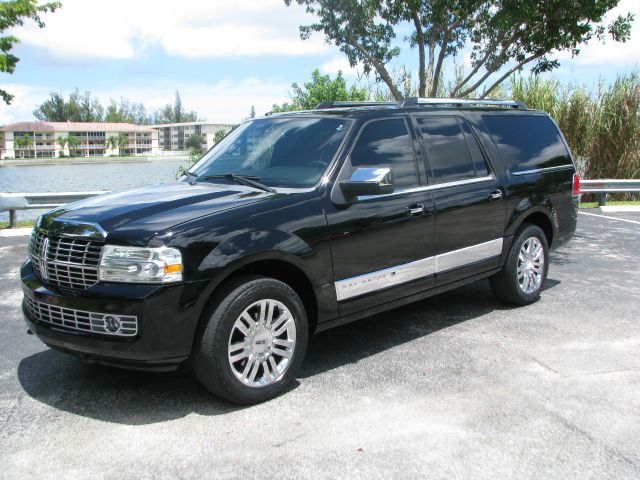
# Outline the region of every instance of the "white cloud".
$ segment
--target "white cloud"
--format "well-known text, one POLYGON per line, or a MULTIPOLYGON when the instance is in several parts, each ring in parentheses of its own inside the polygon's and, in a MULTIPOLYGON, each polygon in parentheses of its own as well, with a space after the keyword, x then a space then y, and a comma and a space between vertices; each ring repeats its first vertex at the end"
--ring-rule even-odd
POLYGON ((87 61, 106 59, 131 59, 147 49, 159 45, 169 54, 195 58, 211 58, 229 56, 283 55, 291 56, 326 52, 329 48, 318 35, 303 42, 299 37, 298 26, 313 20, 297 4, 288 7, 280 0, 237 0, 233 1, 187 0, 182 2, 150 0, 113 0, 106 2, 95 0, 65 0, 61 9, 45 16, 46 28, 38 29, 33 23, 21 28, 19 35, 23 44, 45 50, 50 57, 68 60, 87 61))
MULTIPOLYGON (((91 93, 105 106, 111 99, 128 98, 144 104, 150 114, 167 103, 173 103, 176 88, 180 91, 184 109, 197 111, 200 116, 210 122, 231 123, 238 122, 249 115, 251 105, 255 106, 257 114, 261 115, 269 111, 274 103, 280 103, 287 100, 290 84, 267 82, 253 78, 247 78, 240 81, 225 79, 215 83, 189 83, 177 84, 173 82, 161 82, 141 87, 127 87, 114 90, 95 90, 91 93)), ((14 94, 15 98, 11 105, 3 107, 0 111, 0 125, 22 121, 33 120, 32 110, 49 96, 50 92, 60 90, 55 88, 37 87, 20 84, 4 84, 0 87, 14 94)), ((67 96, 70 92, 62 89, 61 93, 67 96)))
MULTIPOLYGON (((631 38, 626 43, 614 42, 609 35, 605 44, 602 43, 596 39, 593 39, 585 45, 580 47, 580 54, 571 60, 579 65, 593 66, 598 65, 610 65, 636 67, 640 64, 640 2, 637 0, 621 0, 617 7, 611 10, 605 18, 605 25, 620 15, 626 16, 629 12, 635 14, 635 20, 632 25, 631 38)), ((557 52, 554 56, 560 60, 566 60, 571 59, 571 52, 557 52)))
POLYGON ((345 56, 336 56, 331 59, 320 66, 320 71, 327 74, 336 75, 340 70, 346 76, 357 76, 362 75, 364 70, 362 64, 358 63, 355 67, 351 67, 348 60, 345 56))

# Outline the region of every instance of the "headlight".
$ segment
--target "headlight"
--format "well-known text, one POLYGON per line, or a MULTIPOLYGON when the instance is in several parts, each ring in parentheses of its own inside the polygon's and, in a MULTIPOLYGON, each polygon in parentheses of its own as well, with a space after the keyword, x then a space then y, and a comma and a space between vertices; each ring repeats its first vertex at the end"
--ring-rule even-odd
POLYGON ((105 245, 102 250, 99 269, 99 280, 104 281, 140 283, 165 283, 182 281, 182 260, 180 251, 176 249, 167 247, 153 248, 129 247, 123 246, 105 245))

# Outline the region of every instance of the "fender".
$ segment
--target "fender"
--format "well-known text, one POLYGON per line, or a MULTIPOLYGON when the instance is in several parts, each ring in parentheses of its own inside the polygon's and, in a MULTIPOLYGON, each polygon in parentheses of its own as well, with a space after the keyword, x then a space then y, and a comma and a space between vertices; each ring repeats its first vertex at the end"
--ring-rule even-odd
POLYGON ((535 194, 521 199, 508 213, 507 221, 505 229, 505 236, 513 236, 521 226, 525 219, 531 215, 537 213, 544 215, 552 229, 552 239, 556 236, 558 228, 558 222, 556 212, 550 197, 545 194, 535 194))

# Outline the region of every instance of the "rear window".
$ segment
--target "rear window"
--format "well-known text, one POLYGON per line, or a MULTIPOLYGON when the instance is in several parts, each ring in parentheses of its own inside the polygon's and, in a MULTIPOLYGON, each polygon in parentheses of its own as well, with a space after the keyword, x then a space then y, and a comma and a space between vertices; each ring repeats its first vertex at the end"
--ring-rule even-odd
POLYGON ((573 164, 557 128, 548 117, 539 115, 484 115, 483 119, 501 154, 509 163, 512 172, 518 172, 573 164))

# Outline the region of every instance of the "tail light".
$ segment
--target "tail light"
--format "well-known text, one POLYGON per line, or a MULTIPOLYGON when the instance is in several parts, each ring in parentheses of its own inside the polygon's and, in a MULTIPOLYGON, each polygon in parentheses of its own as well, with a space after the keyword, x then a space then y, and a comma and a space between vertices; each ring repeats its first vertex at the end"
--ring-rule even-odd
POLYGON ((578 174, 574 174, 573 177, 573 182, 572 195, 575 196, 579 196, 580 194, 580 178, 578 174))

